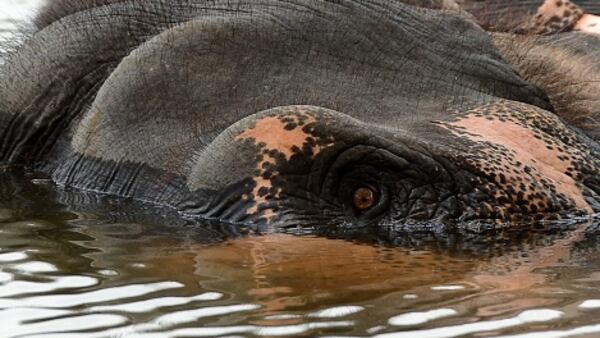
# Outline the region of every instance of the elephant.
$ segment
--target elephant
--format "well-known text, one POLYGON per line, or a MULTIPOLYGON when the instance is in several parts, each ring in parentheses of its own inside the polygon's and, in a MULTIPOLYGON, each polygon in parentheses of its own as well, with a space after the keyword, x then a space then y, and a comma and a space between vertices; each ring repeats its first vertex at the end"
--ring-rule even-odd
POLYGON ((51 2, 37 17, 34 32, 8 55, 0 71, 0 163, 4 171, 41 173, 63 187, 116 196, 176 210, 181 217, 201 222, 227 224, 260 232, 292 229, 338 231, 390 229, 408 232, 458 230, 478 232, 592 214, 600 211, 600 84, 600 39, 592 25, 600 8, 594 1, 552 3, 548 1, 486 1, 284 0, 97 0, 51 2), (517 11, 533 14, 510 27, 490 26, 490 14, 517 11))

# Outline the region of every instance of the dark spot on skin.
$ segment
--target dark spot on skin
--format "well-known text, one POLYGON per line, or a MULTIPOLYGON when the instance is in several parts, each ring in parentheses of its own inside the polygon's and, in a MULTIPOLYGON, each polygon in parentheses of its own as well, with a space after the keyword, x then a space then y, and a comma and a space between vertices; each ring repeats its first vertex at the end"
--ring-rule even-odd
POLYGON ((500 181, 503 184, 507 183, 506 182, 506 178, 504 174, 500 173, 499 175, 500 181))
POLYGON ((559 23, 561 22, 561 18, 555 15, 553 15, 553 16, 549 18, 548 23, 552 24, 555 23, 559 23))
POLYGON ((295 129, 298 125, 295 123, 287 123, 286 125, 285 123, 284 129, 290 131, 295 129))
POLYGON ((560 23, 553 23, 549 25, 550 31, 560 31, 560 30, 562 26, 562 24, 560 23))
POLYGON ((269 189, 265 187, 261 187, 258 192, 258 195, 262 197, 262 196, 266 196, 269 192, 269 189))

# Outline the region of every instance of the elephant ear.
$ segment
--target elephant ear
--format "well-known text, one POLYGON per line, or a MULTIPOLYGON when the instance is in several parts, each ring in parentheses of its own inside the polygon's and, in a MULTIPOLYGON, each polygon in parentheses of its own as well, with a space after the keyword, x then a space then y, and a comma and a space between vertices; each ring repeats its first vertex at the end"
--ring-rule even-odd
MULTIPOLYGON (((0 162, 4 164, 24 164, 30 166, 47 156, 51 149, 66 138, 65 134, 72 122, 78 120, 83 110, 91 104, 100 86, 124 57, 149 38, 178 23, 187 21, 194 17, 189 7, 174 2, 167 7, 161 0, 136 0, 92 8, 69 16, 36 32, 2 60, 0 67, 0 162)), ((46 9, 40 13, 39 19, 56 14, 55 19, 77 9, 85 9, 106 0, 84 1, 60 1, 47 3, 52 9, 46 9)))
POLYGON ((556 113, 571 125, 579 128, 592 138, 600 141, 600 36, 575 32, 549 36, 523 36, 498 33, 493 35, 496 44, 508 62, 512 64, 522 77, 529 82, 542 88, 547 93, 556 113))
POLYGON ((54 22, 59 20, 62 18, 78 12, 93 8, 126 1, 128 0, 47 0, 36 16, 34 22, 38 29, 43 29, 54 22))

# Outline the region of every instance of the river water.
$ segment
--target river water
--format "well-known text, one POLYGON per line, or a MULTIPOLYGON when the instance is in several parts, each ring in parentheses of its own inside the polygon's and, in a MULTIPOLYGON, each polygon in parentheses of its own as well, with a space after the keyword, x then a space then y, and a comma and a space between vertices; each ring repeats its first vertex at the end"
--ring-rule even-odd
MULTIPOLYGON (((492 236, 464 236, 376 238, 329 238, 305 235, 272 234, 260 236, 241 236, 226 227, 202 225, 182 220, 172 213, 139 203, 63 189, 35 175, 15 176, 0 175, 0 337, 408 337, 600 337, 600 224, 592 220, 567 221, 534 231, 514 231, 492 236)), ((22 24, 35 8, 35 1, 0 0, 0 41, 12 40, 14 29, 22 24)))

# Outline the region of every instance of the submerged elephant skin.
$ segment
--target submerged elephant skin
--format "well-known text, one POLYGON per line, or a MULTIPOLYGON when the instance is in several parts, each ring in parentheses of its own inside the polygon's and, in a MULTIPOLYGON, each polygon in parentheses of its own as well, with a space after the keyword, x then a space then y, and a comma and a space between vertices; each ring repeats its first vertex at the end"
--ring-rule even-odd
POLYGON ((45 173, 60 185, 138 199, 174 208, 189 217, 265 229, 302 226, 332 229, 394 227, 408 230, 441 229, 531 221, 599 211, 598 146, 593 138, 599 130, 569 118, 570 101, 555 107, 556 95, 546 88, 557 81, 534 83, 508 63, 513 52, 461 11, 424 9, 392 1, 227 0, 221 1, 178 1, 141 0, 126 1, 84 2, 66 9, 54 8, 37 22, 41 28, 9 56, 0 72, 0 160, 6 168, 25 168, 45 173))

